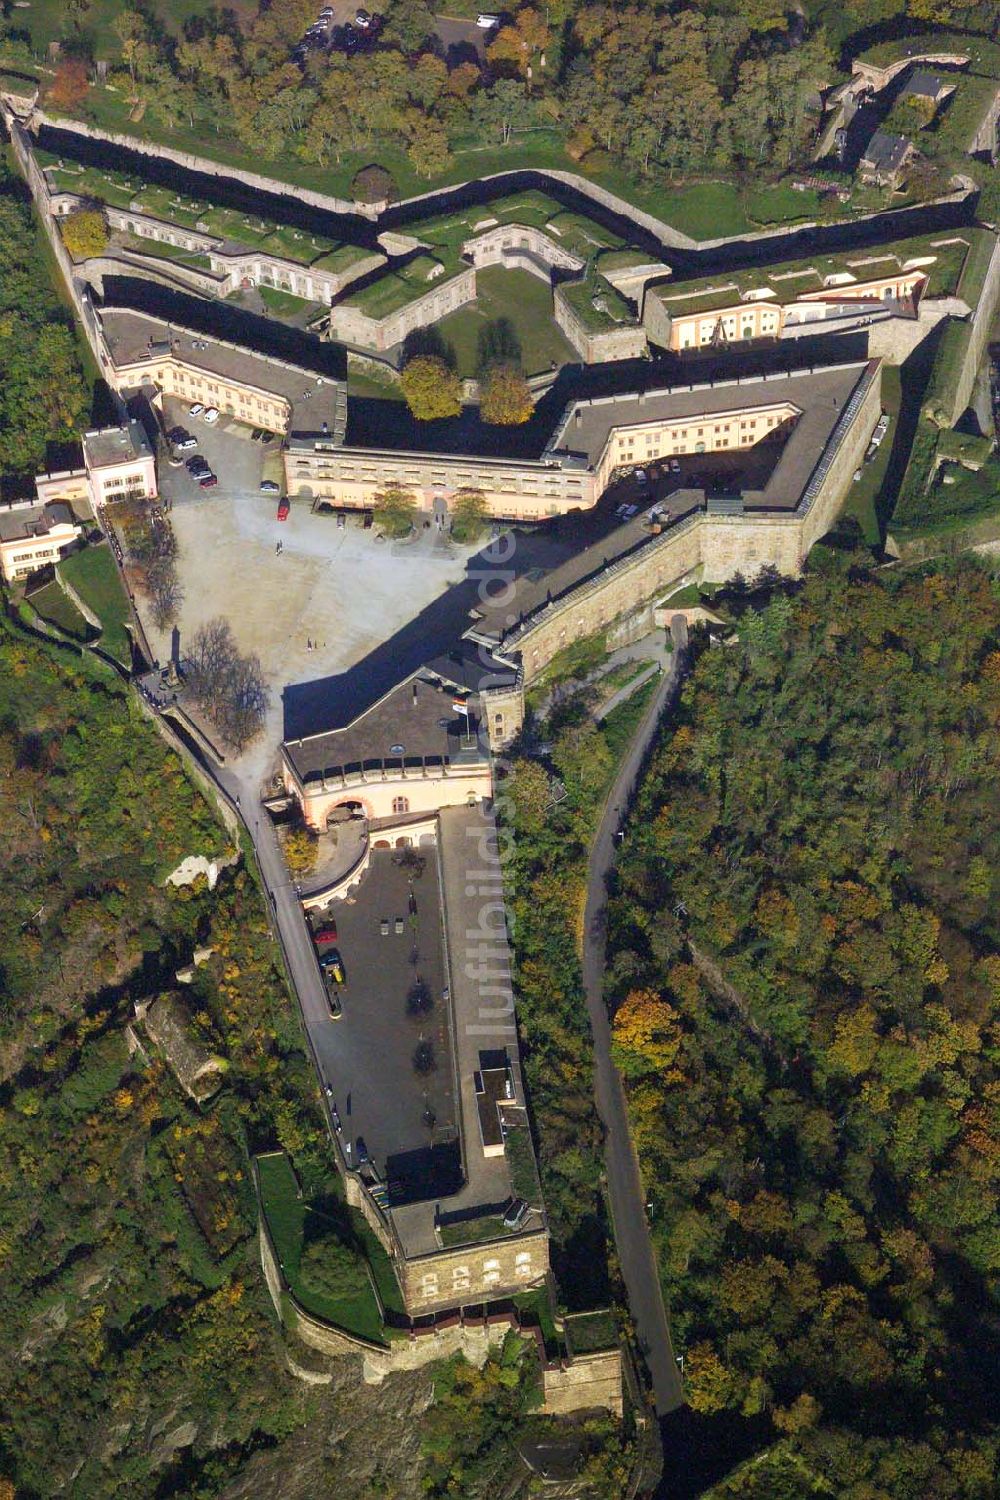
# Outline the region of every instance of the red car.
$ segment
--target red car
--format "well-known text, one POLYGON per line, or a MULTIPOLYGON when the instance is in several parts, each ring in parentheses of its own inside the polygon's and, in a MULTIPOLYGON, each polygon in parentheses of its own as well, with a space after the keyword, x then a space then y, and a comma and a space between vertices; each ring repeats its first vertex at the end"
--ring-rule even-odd
POLYGON ((290 511, 290 505, 287 498, 282 498, 278 504, 277 513, 277 520, 282 521, 286 520, 290 511))
POLYGON ((314 939, 317 944, 326 943, 332 943, 337 941, 338 935, 337 928, 335 922, 328 921, 325 925, 317 929, 314 934, 314 939))

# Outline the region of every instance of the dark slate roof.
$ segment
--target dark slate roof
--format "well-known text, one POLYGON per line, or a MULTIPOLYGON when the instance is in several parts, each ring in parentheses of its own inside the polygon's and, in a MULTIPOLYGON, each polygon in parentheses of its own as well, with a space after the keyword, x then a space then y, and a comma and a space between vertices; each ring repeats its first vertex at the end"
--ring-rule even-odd
POLYGON ((875 131, 863 153, 863 160, 879 170, 886 171, 893 171, 902 165, 910 148, 910 143, 905 137, 881 131, 875 131))

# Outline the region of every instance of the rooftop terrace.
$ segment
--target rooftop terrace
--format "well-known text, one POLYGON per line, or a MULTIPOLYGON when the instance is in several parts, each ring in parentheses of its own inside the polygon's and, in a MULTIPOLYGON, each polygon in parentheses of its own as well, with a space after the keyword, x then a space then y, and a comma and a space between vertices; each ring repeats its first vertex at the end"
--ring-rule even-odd
POLYGON ((672 281, 649 289, 647 295, 657 297, 669 312, 685 313, 711 310, 735 303, 751 293, 769 290, 777 301, 788 302, 806 294, 824 290, 828 278, 849 275, 859 283, 927 258, 928 297, 954 295, 958 290, 966 260, 982 241, 993 244, 988 232, 975 228, 963 228, 855 250, 816 254, 806 258, 724 272, 704 277, 672 281))

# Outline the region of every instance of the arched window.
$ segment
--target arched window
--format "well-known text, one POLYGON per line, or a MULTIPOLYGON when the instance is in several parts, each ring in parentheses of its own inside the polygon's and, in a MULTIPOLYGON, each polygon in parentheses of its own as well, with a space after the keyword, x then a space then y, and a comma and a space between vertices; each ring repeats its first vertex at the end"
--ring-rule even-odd
POLYGON ((409 799, 404 796, 398 796, 393 799, 392 808, 394 814, 404 814, 409 812, 409 799))

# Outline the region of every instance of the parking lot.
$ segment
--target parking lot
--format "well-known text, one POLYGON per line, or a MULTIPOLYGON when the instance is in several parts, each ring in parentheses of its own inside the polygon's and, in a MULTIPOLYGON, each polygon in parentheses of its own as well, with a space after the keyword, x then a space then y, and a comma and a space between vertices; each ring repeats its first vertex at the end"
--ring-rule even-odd
POLYGON ((394 851, 376 850, 355 903, 334 902, 338 949, 344 964, 344 983, 337 987, 340 1015, 312 1034, 329 1100, 339 1122, 341 1139, 352 1165, 359 1165, 359 1141, 396 1202, 447 1196, 460 1185, 458 1135, 451 1036, 445 988, 440 896, 435 850, 415 851, 410 865, 403 865, 394 851))
MULTIPOLYGON (((199 438, 199 448, 220 478, 218 488, 202 491, 185 469, 159 465, 163 501, 169 504, 178 547, 178 569, 184 593, 179 615, 180 651, 197 627, 219 614, 228 619, 241 650, 258 653, 272 694, 266 732, 244 753, 243 770, 262 777, 269 770, 283 731, 282 688, 344 671, 390 637, 462 576, 469 551, 442 541, 437 531, 421 531, 408 543, 388 544, 362 528, 360 516, 349 516, 341 528, 332 512, 312 513, 308 501, 294 500, 287 521, 277 521, 277 496, 259 493, 264 455, 259 444, 249 442, 249 428, 207 427, 178 403, 169 402, 166 426, 179 422, 199 438)), ((144 619, 160 661, 169 659, 170 631, 159 633, 144 619)))

